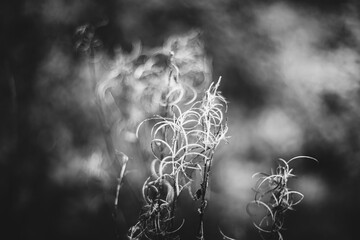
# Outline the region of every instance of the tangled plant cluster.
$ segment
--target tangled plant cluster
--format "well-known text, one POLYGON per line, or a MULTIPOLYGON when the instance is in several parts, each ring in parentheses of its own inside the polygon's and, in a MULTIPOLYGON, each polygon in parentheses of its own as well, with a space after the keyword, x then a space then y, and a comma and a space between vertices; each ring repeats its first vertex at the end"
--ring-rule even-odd
POLYGON ((253 177, 260 176, 254 188, 255 194, 255 199, 247 205, 247 213, 253 218, 253 224, 259 231, 262 234, 276 235, 281 240, 283 239, 282 235, 280 231, 283 229, 285 214, 288 210, 294 210, 293 207, 301 202, 304 196, 302 193, 289 189, 288 185, 289 179, 295 177, 293 170, 289 165, 293 160, 304 158, 313 160, 317 162, 315 158, 304 156, 298 156, 286 161, 280 158, 279 163, 275 171, 271 171, 271 174, 259 173, 254 174, 253 177))
POLYGON ((203 217, 206 204, 205 196, 208 185, 211 163, 215 150, 221 141, 226 139, 226 133, 228 129, 223 114, 223 109, 226 108, 226 101, 220 94, 218 90, 220 79, 216 84, 212 83, 206 92, 202 100, 194 102, 187 110, 182 111, 178 105, 174 104, 169 104, 169 116, 164 117, 159 115, 144 121, 154 120, 156 122, 151 129, 151 147, 154 158, 151 165, 152 176, 147 179, 143 187, 143 197, 146 203, 140 216, 138 223, 129 230, 129 239, 140 239, 143 237, 150 239, 161 237, 174 239, 173 221, 175 214, 176 202, 179 195, 185 188, 189 189, 192 196, 190 187, 193 180, 194 171, 199 171, 203 177, 201 185, 193 198, 202 202, 199 208, 200 221, 198 237, 203 239, 203 217))
MULTIPOLYGON (((117 149, 116 133, 121 133, 129 142, 134 141, 135 137, 129 137, 126 132, 139 122, 135 136, 139 136, 141 127, 150 123, 151 139, 149 143, 153 159, 151 163, 151 174, 143 185, 142 192, 144 205, 136 224, 129 229, 127 238, 132 240, 149 239, 181 239, 177 234, 184 222, 178 228, 174 226, 175 212, 179 195, 184 189, 188 189, 191 196, 195 201, 199 201, 199 225, 196 237, 204 240, 204 214, 207 203, 206 196, 214 153, 221 141, 227 141, 227 133, 228 129, 224 113, 227 109, 227 102, 218 90, 221 80, 214 82, 204 91, 211 78, 210 62, 205 55, 202 43, 199 38, 199 32, 194 31, 184 35, 169 38, 162 47, 153 49, 143 49, 139 43, 134 45, 132 53, 127 54, 119 49, 111 65, 99 64, 97 60, 102 58, 101 41, 95 37, 96 29, 107 23, 102 23, 97 26, 84 25, 78 28, 76 34, 79 39, 75 46, 78 50, 86 53, 89 59, 96 105, 98 112, 99 121, 102 126, 108 156, 112 162, 119 162, 121 166, 115 200, 115 211, 118 205, 119 192, 125 173, 128 157, 117 149), (195 175, 201 175, 201 183, 195 191, 191 188, 195 175), (146 114, 155 116, 146 118, 146 114), (201 94, 203 99, 198 100, 201 94)), ((316 159, 304 156, 299 156, 286 161, 280 158, 278 167, 271 174, 259 173, 253 175, 259 177, 255 187, 255 199, 247 205, 247 212, 252 218, 255 226, 264 238, 264 234, 274 235, 281 240, 285 213, 302 201, 304 194, 289 189, 288 184, 289 179, 295 176, 289 165, 292 161, 301 158, 316 159)), ((220 230, 223 239, 234 240, 227 236, 220 230)))
MULTIPOLYGON (((179 195, 184 189, 188 189, 193 198, 200 201, 199 214, 199 230, 198 237, 203 240, 203 217, 206 205, 205 195, 207 190, 211 165, 214 153, 221 140, 226 140, 227 127, 223 112, 227 107, 227 103, 218 90, 221 78, 216 84, 212 83, 205 92, 202 99, 198 100, 211 78, 210 63, 205 55, 203 46, 196 31, 184 35, 169 38, 161 48, 151 49, 142 49, 140 44, 134 45, 133 51, 129 54, 119 51, 112 66, 101 67, 95 63, 101 54, 96 54, 99 48, 100 40, 96 40, 95 33, 96 28, 86 25, 78 29, 77 34, 82 36, 83 40, 76 44, 76 47, 90 56, 91 70, 94 80, 95 101, 98 111, 99 119, 102 125, 110 160, 117 161, 118 151, 114 132, 120 132, 130 128, 132 123, 137 122, 147 114, 158 113, 153 117, 148 118, 140 123, 136 132, 137 138, 141 127, 146 122, 155 122, 151 129, 151 137, 150 148, 154 158, 151 164, 152 176, 147 179, 143 186, 143 198, 145 203, 137 223, 129 229, 128 235, 129 239, 174 239, 176 234, 174 227, 174 221, 176 205, 179 195), (202 182, 194 197, 190 186, 196 171, 202 176, 202 182)), ((117 208, 119 192, 127 161, 123 161, 119 177, 115 202, 117 208)))

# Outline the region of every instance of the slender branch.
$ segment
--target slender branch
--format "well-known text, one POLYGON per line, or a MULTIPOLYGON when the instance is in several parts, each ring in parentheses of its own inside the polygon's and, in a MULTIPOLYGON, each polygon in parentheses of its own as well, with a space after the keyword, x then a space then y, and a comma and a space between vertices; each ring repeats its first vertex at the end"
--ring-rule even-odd
POLYGON ((128 161, 128 158, 125 154, 123 157, 123 162, 119 176, 120 177, 116 180, 118 181, 116 193, 115 202, 114 201, 115 210, 117 210, 118 206, 118 202, 119 194, 122 183, 123 178, 125 173, 126 166, 128 161))
POLYGON ((208 186, 210 174, 214 151, 214 147, 209 155, 209 159, 205 160, 204 164, 203 175, 203 180, 201 184, 201 202, 198 212, 199 210, 199 221, 198 234, 197 238, 203 240, 204 238, 204 219, 205 209, 207 205, 207 203, 206 198, 205 198, 208 186))
POLYGON ((97 77, 95 61, 95 51, 94 47, 92 43, 90 43, 90 58, 89 67, 90 73, 92 77, 93 90, 95 101, 97 117, 101 127, 102 133, 105 143, 108 156, 110 161, 110 165, 117 163, 121 164, 121 168, 119 176, 117 179, 117 185, 116 194, 114 202, 114 214, 116 217, 118 206, 118 201, 120 189, 122 185, 123 180, 128 159, 128 158, 125 154, 121 154, 115 147, 111 134, 111 129, 110 125, 106 121, 105 115, 100 96, 97 93, 97 77))
POLYGON ((97 115, 103 134, 107 151, 109 157, 111 162, 114 163, 116 162, 121 163, 117 155, 117 151, 115 147, 114 146, 113 140, 111 134, 111 129, 109 125, 106 121, 105 115, 100 96, 97 93, 97 76, 95 62, 95 50, 93 44, 90 44, 90 61, 89 65, 90 71, 92 78, 93 88, 93 92, 95 96, 95 100, 97 115))

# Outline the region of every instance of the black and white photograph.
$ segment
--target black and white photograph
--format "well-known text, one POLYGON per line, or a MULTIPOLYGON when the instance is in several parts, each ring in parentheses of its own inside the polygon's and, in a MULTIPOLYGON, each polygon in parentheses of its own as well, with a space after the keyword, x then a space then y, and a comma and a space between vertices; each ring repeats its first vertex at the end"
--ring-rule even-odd
POLYGON ((18 0, 0 2, 0 240, 299 240, 359 240, 360 195, 360 2, 352 0, 39 0, 18 0))

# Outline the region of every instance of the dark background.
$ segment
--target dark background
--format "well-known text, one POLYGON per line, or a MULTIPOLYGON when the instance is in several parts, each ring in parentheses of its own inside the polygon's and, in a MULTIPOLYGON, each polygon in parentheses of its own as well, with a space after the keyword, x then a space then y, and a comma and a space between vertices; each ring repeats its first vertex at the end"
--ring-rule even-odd
MULTIPOLYGON (((115 56, 115 50, 120 48, 130 53, 134 41, 141 41, 145 47, 159 47, 171 35, 184 33, 194 28, 202 30, 206 52, 212 60, 214 78, 223 76, 221 90, 230 103, 228 111, 230 144, 220 147, 212 173, 212 194, 206 220, 206 239, 221 239, 218 227, 231 237, 238 239, 261 239, 244 210, 251 197, 252 173, 259 171, 269 172, 278 157, 288 159, 297 155, 307 155, 319 159, 319 165, 304 159, 293 165, 299 177, 294 186, 305 194, 305 199, 294 211, 289 213, 283 234, 285 239, 357 239, 357 226, 359 213, 359 146, 360 94, 359 90, 360 30, 359 8, 355 1, 216 1, 160 1, 79 1, 52 0, 48 1, 10 1, 0 3, 1 28, 0 47, 1 61, 0 102, 1 106, 0 129, 0 210, 2 239, 123 239, 127 229, 135 223, 141 206, 140 186, 127 179, 120 193, 120 215, 115 222, 113 215, 113 201, 117 181, 101 172, 88 174, 80 167, 95 158, 92 151, 98 143, 101 133, 92 109, 86 103, 86 84, 75 80, 81 74, 84 58, 74 51, 74 32, 78 26, 89 23, 93 25, 105 20, 107 24, 96 33, 110 59, 115 56)), ((181 232, 182 239, 193 239, 196 221, 196 209, 185 195, 179 214, 187 220, 181 232)), ((130 158, 137 158, 136 147, 128 150, 124 145, 123 152, 129 152, 130 158)), ((138 170, 136 179, 145 179, 145 170, 138 170)), ((141 164, 140 160, 134 160, 130 170, 141 164)))

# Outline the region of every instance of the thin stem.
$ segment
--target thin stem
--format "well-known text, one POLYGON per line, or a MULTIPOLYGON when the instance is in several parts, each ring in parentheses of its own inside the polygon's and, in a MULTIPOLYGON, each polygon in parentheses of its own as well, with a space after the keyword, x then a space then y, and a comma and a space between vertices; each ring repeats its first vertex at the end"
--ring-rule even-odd
POLYGON ((197 239, 204 239, 204 219, 205 209, 207 205, 207 203, 206 198, 205 198, 208 186, 210 174, 214 151, 212 148, 209 159, 205 160, 203 174, 203 181, 201 184, 201 204, 199 208, 199 226, 197 239))
POLYGON ((105 114, 102 105, 100 97, 97 93, 97 78, 95 62, 95 50, 93 46, 91 44, 90 51, 90 72, 92 77, 93 87, 93 91, 95 95, 95 99, 97 114, 98 119, 100 123, 108 154, 110 159, 113 163, 118 162, 120 163, 111 135, 111 130, 105 119, 105 114))
MULTIPOLYGON (((170 216, 171 218, 170 225, 171 229, 174 225, 174 219, 176 208, 178 194, 176 183, 176 175, 174 175, 173 181, 174 195, 174 199, 171 205, 171 210, 170 216)), ((167 96, 170 91, 171 77, 172 79, 173 74, 173 70, 171 70, 169 74, 167 87, 167 91, 165 96, 167 96)), ((173 146, 177 153, 177 142, 178 132, 175 132, 173 138, 173 146), (175 144, 175 148, 174 146, 175 144)), ((168 117, 169 105, 169 100, 167 97, 166 102, 164 116, 165 118, 168 117)), ((163 130, 164 141, 166 141, 166 132, 168 128, 169 127, 165 127, 163 130)), ((173 160, 173 164, 172 169, 174 173, 175 168, 174 159, 173 160)), ((163 158, 163 156, 161 156, 161 161, 163 158)), ((172 61, 172 60, 173 59, 169 60, 172 61)))
POLYGON ((115 210, 115 217, 116 215, 116 211, 118 207, 118 200, 119 194, 123 179, 128 159, 127 156, 123 157, 123 161, 120 161, 119 154, 118 150, 115 148, 113 140, 111 134, 111 129, 107 123, 105 118, 105 114, 102 105, 100 97, 97 93, 97 78, 95 62, 95 49, 91 43, 90 50, 90 60, 89 67, 92 78, 93 88, 93 92, 95 96, 95 100, 97 115, 102 131, 107 151, 110 160, 110 164, 118 163, 121 164, 121 169, 118 181, 115 200, 114 204, 115 210))
POLYGON ((128 159, 129 158, 125 155, 123 158, 123 165, 122 165, 118 180, 118 182, 116 194, 114 205, 115 205, 115 210, 117 210, 118 205, 118 201, 120 189, 122 184, 122 180, 124 176, 127 163, 128 159))

